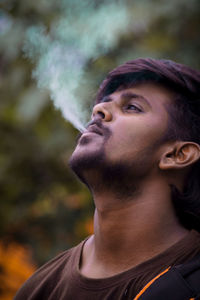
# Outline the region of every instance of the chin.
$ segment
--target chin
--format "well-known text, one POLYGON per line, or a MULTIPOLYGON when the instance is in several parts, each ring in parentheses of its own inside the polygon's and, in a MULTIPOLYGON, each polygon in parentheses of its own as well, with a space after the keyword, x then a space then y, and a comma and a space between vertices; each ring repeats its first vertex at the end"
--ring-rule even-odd
POLYGON ((113 191, 118 199, 131 198, 136 189, 134 182, 133 169, 130 163, 114 162, 107 161, 105 156, 103 152, 99 151, 92 153, 88 153, 84 156, 79 154, 75 151, 72 155, 69 161, 69 165, 73 171, 77 176, 91 191, 94 190, 102 192, 102 189, 113 191))
POLYGON ((95 170, 99 169, 102 165, 105 159, 105 157, 103 149, 96 149, 98 150, 92 149, 82 149, 76 148, 74 152, 72 154, 69 160, 69 165, 73 172, 78 176, 80 180, 86 183, 85 178, 85 174, 87 174, 87 171, 95 170))

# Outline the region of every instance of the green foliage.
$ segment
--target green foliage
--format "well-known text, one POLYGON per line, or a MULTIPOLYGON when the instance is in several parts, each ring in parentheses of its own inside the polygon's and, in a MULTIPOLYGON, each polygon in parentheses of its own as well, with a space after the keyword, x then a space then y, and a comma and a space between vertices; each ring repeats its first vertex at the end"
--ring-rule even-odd
MULTIPOLYGON (((5 0, 0 2, 0 87, 1 91, 0 110, 0 194, 1 198, 0 221, 0 236, 5 239, 31 245, 33 249, 35 260, 39 265, 59 252, 75 244, 91 232, 90 222, 93 212, 93 206, 89 192, 75 177, 68 168, 67 162, 75 144, 75 137, 77 132, 62 116, 61 112, 55 109, 50 99, 49 90, 39 90, 36 83, 31 77, 32 71, 35 67, 24 54, 23 50, 27 29, 33 26, 45 26, 48 32, 52 24, 59 23, 65 9, 73 21, 73 12, 70 5, 79 1, 64 1, 48 0, 26 1, 5 0)), ((142 57, 169 58, 196 68, 200 68, 200 43, 199 38, 200 18, 200 2, 196 0, 187 1, 183 0, 136 0, 134 1, 116 1, 116 5, 123 2, 128 12, 128 16, 131 20, 126 32, 117 33, 117 39, 105 52, 101 51, 93 57, 89 56, 85 62, 84 74, 76 90, 76 96, 91 106, 98 86, 109 70, 126 60, 142 57)), ((108 1, 99 1, 94 2, 105 5, 108 1)), ((37 40, 35 36, 34 42, 37 51, 37 40)), ((116 15, 116 24, 118 20, 116 15)))

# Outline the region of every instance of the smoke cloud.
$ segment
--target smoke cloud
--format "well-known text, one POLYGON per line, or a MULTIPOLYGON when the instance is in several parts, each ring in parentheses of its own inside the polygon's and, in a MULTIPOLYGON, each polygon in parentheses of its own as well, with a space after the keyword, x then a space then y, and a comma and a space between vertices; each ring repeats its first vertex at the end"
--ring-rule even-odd
POLYGON ((53 22, 48 30, 43 25, 31 27, 27 30, 24 48, 25 53, 35 64, 35 69, 32 76, 38 81, 38 86, 49 90, 51 99, 53 100, 55 107, 61 109, 63 116, 79 130, 82 131, 88 119, 88 113, 85 109, 85 104, 82 99, 76 97, 75 91, 81 88, 81 80, 84 76, 85 67, 88 61, 95 60, 101 55, 105 54, 116 45, 120 35, 126 31, 129 25, 129 18, 125 1, 100 1, 86 0, 82 1, 78 0, 67 0, 61 2, 62 8, 62 14, 58 20, 53 22))

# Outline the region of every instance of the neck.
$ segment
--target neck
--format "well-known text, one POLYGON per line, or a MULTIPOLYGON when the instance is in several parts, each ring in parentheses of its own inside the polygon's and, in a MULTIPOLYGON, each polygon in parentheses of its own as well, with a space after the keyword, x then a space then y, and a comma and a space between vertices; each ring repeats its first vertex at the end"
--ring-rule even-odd
POLYGON ((126 199, 116 199, 116 195, 109 192, 99 193, 94 193, 94 198, 96 207, 94 221, 94 236, 87 242, 83 253, 82 270, 84 274, 94 277, 105 277, 110 276, 128 269, 140 263, 145 261, 162 252, 171 246, 183 237, 187 231, 179 224, 174 212, 170 199, 171 197, 170 188, 161 181, 145 183, 145 189, 140 189, 132 198, 126 199), (90 262, 93 266, 92 271, 88 273, 90 262), (87 253, 90 253, 90 257, 88 260, 87 253))

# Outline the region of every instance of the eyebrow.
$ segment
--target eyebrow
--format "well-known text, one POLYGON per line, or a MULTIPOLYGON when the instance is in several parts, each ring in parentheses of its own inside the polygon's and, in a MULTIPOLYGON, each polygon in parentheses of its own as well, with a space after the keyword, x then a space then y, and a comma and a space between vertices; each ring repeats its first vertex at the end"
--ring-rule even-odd
MULTIPOLYGON (((129 92, 123 92, 120 96, 121 99, 123 99, 123 98, 127 100, 135 99, 139 99, 144 101, 150 108, 151 106, 151 105, 149 101, 143 96, 138 94, 136 94, 132 92, 128 91, 129 92)), ((108 95, 104 97, 100 101, 99 103, 108 102, 112 102, 113 100, 113 98, 109 95, 108 95)))

